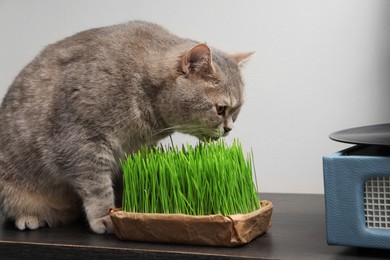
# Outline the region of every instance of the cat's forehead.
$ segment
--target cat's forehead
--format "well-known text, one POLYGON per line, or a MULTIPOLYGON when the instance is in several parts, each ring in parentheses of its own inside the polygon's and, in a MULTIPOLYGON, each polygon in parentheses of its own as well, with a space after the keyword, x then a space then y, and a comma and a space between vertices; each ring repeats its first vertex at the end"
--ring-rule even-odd
POLYGON ((226 84, 230 86, 233 86, 242 88, 243 83, 242 81, 240 69, 237 63, 231 58, 225 54, 217 52, 214 58, 213 59, 214 63, 218 68, 219 79, 222 84, 226 84))
POLYGON ((220 86, 218 93, 215 97, 215 102, 219 104, 220 105, 222 105, 230 107, 239 107, 242 105, 243 101, 242 94, 242 90, 240 90, 240 87, 235 87, 227 84, 224 86, 220 86))
POLYGON ((217 75, 219 84, 219 91, 223 99, 223 103, 228 106, 233 107, 237 107, 242 105, 243 100, 243 84, 241 75, 239 67, 237 63, 228 55, 218 50, 214 50, 213 61, 217 71, 217 75))
POLYGON ((223 80, 220 81, 220 93, 222 94, 223 98, 225 101, 226 105, 233 107, 241 106, 243 101, 243 82, 242 82, 240 74, 238 72, 235 76, 233 73, 228 73, 224 72, 220 74, 222 74, 223 80))
POLYGON ((241 106, 241 100, 237 99, 236 97, 231 95, 230 97, 229 95, 229 106, 235 108, 233 107, 237 107, 241 106))

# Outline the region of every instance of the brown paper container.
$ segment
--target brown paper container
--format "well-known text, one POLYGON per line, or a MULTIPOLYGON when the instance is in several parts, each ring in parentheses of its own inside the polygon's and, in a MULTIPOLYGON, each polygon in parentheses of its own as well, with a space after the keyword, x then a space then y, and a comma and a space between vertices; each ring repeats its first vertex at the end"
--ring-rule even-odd
POLYGON ((123 240, 150 242, 177 243, 184 244, 209 245, 214 246, 226 246, 231 247, 246 244, 255 238, 267 232, 271 226, 271 217, 273 206, 271 202, 263 200, 261 203, 262 207, 256 211, 246 214, 239 214, 227 216, 217 215, 196 216, 181 214, 166 214, 134 213, 121 211, 120 209, 111 209, 110 215, 113 222, 115 233, 117 237, 123 240))

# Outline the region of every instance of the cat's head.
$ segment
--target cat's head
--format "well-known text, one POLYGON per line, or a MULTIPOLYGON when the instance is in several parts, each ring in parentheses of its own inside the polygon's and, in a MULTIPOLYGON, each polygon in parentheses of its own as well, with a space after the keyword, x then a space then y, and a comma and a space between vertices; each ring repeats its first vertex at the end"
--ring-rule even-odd
POLYGON ((231 131, 243 104, 243 84, 240 72, 240 66, 255 53, 252 52, 229 55, 215 49, 211 49, 205 44, 198 44, 181 56, 177 69, 179 74, 169 92, 169 108, 165 109, 165 121, 177 131, 195 136, 202 140, 215 139, 225 136, 231 131))

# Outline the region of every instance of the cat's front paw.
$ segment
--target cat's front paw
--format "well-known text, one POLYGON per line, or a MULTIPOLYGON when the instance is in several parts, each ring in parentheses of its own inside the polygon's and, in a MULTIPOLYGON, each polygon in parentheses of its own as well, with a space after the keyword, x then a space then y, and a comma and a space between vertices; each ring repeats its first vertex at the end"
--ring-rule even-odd
POLYGON ((107 215, 107 216, 89 221, 90 227, 92 230, 93 231, 98 234, 109 234, 114 233, 113 225, 111 219, 109 215, 107 215))
POLYGON ((18 217, 15 222, 16 227, 20 230, 23 230, 28 229, 33 230, 37 229, 46 225, 46 222, 42 220, 35 216, 21 215, 23 216, 18 217))

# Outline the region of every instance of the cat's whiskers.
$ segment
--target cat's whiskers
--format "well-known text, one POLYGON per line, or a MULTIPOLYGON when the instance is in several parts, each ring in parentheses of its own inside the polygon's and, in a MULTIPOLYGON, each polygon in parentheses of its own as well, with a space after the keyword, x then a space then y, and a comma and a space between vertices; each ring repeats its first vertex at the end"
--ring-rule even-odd
POLYGON ((178 130, 179 130, 184 126, 178 125, 176 126, 174 126, 161 129, 153 133, 153 136, 161 134, 170 132, 178 130))
POLYGON ((189 125, 191 126, 187 126, 184 130, 185 133, 196 136, 202 136, 206 134, 207 133, 211 133, 210 129, 206 127, 193 125, 189 125))

